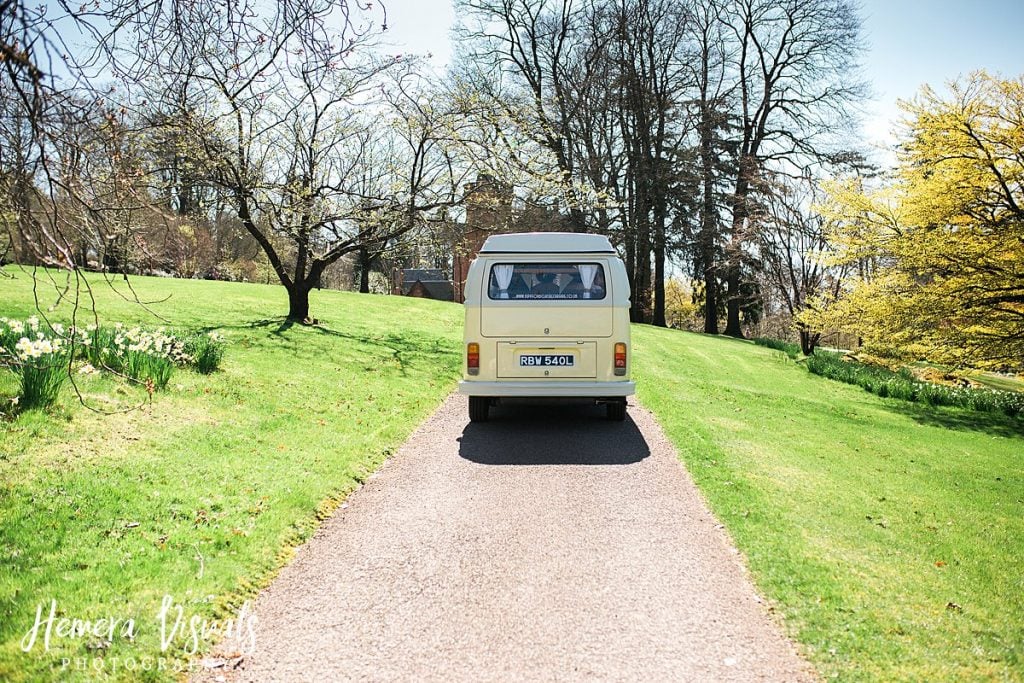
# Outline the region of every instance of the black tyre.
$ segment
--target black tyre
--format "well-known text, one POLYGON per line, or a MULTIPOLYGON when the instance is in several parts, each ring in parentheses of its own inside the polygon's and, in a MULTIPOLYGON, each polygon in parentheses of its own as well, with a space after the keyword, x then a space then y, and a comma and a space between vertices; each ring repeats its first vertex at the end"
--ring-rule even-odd
POLYGON ((626 409, 627 405, 625 401, 614 401, 606 404, 607 420, 620 422, 625 420, 626 415, 626 409))
POLYGON ((490 400, 488 397, 471 396, 469 399, 469 417, 472 422, 486 422, 489 416, 490 400))

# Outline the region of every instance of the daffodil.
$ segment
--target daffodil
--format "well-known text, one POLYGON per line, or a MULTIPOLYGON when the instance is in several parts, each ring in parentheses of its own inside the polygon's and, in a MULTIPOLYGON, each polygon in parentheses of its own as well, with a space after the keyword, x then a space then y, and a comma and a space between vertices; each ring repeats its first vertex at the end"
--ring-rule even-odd
POLYGON ((22 337, 16 345, 15 349, 18 353, 19 357, 23 360, 27 359, 31 355, 33 348, 32 342, 26 337, 22 337))

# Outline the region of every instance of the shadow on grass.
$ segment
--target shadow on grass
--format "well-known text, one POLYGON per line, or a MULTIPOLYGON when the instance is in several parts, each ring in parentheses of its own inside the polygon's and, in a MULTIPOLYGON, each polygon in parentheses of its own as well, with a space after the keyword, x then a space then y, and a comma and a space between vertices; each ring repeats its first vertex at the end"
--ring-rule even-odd
POLYGON ((295 325, 295 321, 285 317, 267 318, 256 320, 245 324, 234 326, 238 328, 259 329, 267 329, 274 328, 271 333, 277 336, 282 336, 295 325))
POLYGON ((1014 418, 1002 414, 930 406, 909 402, 898 401, 894 399, 886 407, 894 412, 909 417, 919 424, 959 431, 976 431, 1007 438, 1024 439, 1024 417, 1014 418))
MULTIPOLYGON (((307 329, 322 335, 381 349, 382 355, 389 356, 397 364, 402 375, 406 375, 408 367, 414 363, 418 357, 425 357, 430 361, 444 363, 450 366, 452 373, 457 372, 459 363, 456 349, 447 347, 444 339, 435 336, 390 334, 379 336, 338 331, 321 324, 314 325, 302 325, 300 329, 307 329)), ((235 325, 209 326, 200 330, 203 332, 226 329, 253 330, 264 329, 269 331, 269 335, 285 340, 294 345, 294 339, 288 334, 296 325, 295 321, 282 317, 261 319, 235 325)))
POLYGON ((650 450, 641 432, 628 414, 624 422, 612 422, 605 420, 605 407, 574 403, 508 403, 492 408, 490 421, 483 423, 468 423, 460 438, 460 456, 472 462, 488 465, 622 465, 636 463, 649 456, 650 450))

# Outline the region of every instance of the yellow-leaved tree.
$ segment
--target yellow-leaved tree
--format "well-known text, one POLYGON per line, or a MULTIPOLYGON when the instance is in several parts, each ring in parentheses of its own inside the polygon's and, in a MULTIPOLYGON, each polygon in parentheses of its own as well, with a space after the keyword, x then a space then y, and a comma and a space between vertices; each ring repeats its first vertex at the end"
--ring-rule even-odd
POLYGON ((890 356, 927 359, 956 365, 1019 370, 1024 366, 1024 76, 1006 80, 979 71, 951 85, 943 95, 926 86, 914 100, 900 103, 908 116, 896 170, 881 187, 867 189, 856 179, 833 184, 821 210, 830 221, 834 263, 855 265, 852 286, 833 302, 813 307, 800 316, 802 321, 816 329, 840 329, 861 335, 866 350, 890 356))
MULTIPOLYGON (((665 282, 665 313, 667 326, 678 329, 695 330, 701 329, 702 323, 702 307, 694 302, 694 296, 693 285, 698 283, 692 283, 673 276, 665 282)), ((698 286, 704 285, 700 282, 698 286)))

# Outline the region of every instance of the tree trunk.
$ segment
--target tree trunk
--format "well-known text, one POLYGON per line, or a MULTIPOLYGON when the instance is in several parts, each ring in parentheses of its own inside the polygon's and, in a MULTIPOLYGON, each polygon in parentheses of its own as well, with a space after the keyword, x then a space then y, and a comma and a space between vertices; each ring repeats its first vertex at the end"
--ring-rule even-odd
POLYGON ((650 259, 650 246, 644 241, 638 240, 637 247, 637 256, 635 264, 635 276, 636 284, 633 293, 631 313, 631 322, 640 323, 649 323, 648 314, 650 310, 651 300, 650 272, 651 268, 650 259))
POLYGON ((821 337, 821 333, 816 333, 806 329, 800 329, 799 334, 801 349, 802 353, 806 356, 812 355, 821 337))
POLYGON ((630 318, 631 322, 635 322, 635 302, 638 296, 638 288, 639 284, 637 276, 636 243, 636 237, 633 224, 632 226, 628 217, 621 218, 623 231, 623 237, 624 257, 628 283, 630 288, 631 295, 630 318))
POLYGON ((633 215, 636 232, 634 269, 635 267, 635 287, 633 294, 631 317, 631 322, 642 323, 648 323, 651 301, 651 223, 649 207, 645 191, 640 185, 640 178, 636 178, 636 191, 637 197, 633 215))
POLYGON ((738 338, 744 338, 740 321, 740 315, 743 298, 741 290, 741 276, 743 253, 743 232, 747 217, 747 199, 750 186, 745 174, 750 171, 746 167, 750 164, 741 157, 740 164, 740 174, 733 197, 731 235, 726 254, 727 272, 727 319, 724 334, 738 338))
POLYGON ((704 286, 705 290, 704 319, 704 333, 711 334, 717 335, 719 333, 718 326, 717 310, 718 306, 718 284, 716 274, 714 268, 709 265, 704 268, 704 286))
POLYGON ((359 292, 368 294, 370 291, 370 264, 371 260, 369 252, 366 248, 359 248, 358 254, 360 273, 359 292))
POLYGON ((736 263, 729 266, 729 272, 727 280, 727 319, 724 334, 730 336, 743 339, 744 337, 741 327, 740 315, 742 296, 740 289, 740 268, 736 263))
MULTIPOLYGON (((704 318, 704 333, 718 335, 718 283, 716 266, 717 256, 715 248, 716 242, 716 228, 718 224, 717 208, 715 202, 714 187, 713 134, 709 108, 703 103, 702 110, 700 151, 702 180, 702 204, 700 254, 699 261, 702 267, 705 295, 704 318)), ((706 95, 702 92, 702 102, 706 95)))
POLYGON ((654 274, 653 280, 654 294, 654 305, 651 323, 656 326, 667 327, 665 312, 665 270, 666 252, 665 243, 666 239, 665 232, 665 197, 658 196, 658 204, 655 210, 654 274))
POLYGON ((309 313, 309 296, 310 288, 303 282, 297 282, 288 288, 289 302, 289 307, 288 320, 304 323, 310 322, 309 313))
POLYGON ((665 248, 660 245, 655 247, 654 251, 655 265, 653 287, 654 285, 654 300, 651 324, 662 327, 667 327, 665 311, 665 248))

